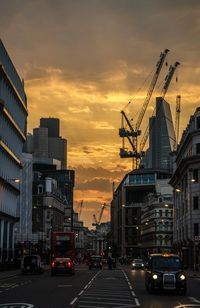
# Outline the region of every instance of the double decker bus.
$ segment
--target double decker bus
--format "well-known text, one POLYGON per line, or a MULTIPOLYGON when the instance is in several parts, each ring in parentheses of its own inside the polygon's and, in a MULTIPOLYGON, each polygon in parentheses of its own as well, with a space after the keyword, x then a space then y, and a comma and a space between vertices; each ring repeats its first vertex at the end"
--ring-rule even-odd
POLYGON ((74 232, 65 232, 60 231, 58 232, 52 232, 51 239, 51 275, 53 276, 57 274, 69 274, 73 275, 75 272, 75 236, 74 232))

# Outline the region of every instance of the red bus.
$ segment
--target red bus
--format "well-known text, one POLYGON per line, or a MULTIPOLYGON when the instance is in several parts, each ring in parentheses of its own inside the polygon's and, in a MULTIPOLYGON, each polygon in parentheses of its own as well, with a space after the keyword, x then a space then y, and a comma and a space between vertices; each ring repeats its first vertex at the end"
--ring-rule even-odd
POLYGON ((74 232, 62 232, 58 231, 60 232, 52 232, 51 239, 51 274, 52 276, 58 274, 68 274, 66 273, 73 275, 75 272, 75 236, 74 232))

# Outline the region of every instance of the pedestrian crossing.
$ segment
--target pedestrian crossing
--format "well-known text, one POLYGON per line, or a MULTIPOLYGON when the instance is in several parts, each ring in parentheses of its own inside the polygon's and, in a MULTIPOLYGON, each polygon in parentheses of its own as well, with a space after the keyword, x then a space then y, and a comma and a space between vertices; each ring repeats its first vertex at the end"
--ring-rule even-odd
POLYGON ((74 307, 81 308, 109 308, 113 307, 118 308, 124 308, 135 307, 140 306, 139 302, 135 295, 130 286, 130 283, 127 278, 124 274, 122 270, 116 270, 104 270, 99 273, 88 287, 87 289, 82 292, 80 297, 78 298, 74 307))

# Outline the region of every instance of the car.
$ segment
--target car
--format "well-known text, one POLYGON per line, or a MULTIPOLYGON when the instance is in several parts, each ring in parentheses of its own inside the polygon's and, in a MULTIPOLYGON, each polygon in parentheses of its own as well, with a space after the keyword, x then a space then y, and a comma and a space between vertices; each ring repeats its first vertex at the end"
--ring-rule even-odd
POLYGON ((51 261, 51 276, 60 275, 64 275, 68 274, 73 275, 75 274, 75 265, 74 261, 70 258, 66 257, 57 257, 51 261))
POLYGON ((146 264, 145 281, 145 285, 147 290, 151 293, 158 291, 166 291, 170 292, 172 291, 177 292, 183 295, 185 295, 187 291, 187 279, 186 275, 184 271, 183 263, 181 259, 178 255, 174 254, 165 253, 163 254, 154 254, 150 255, 149 259, 146 264))
POLYGON ((98 255, 92 255, 89 260, 88 263, 89 269, 91 270, 93 268, 97 268, 102 269, 102 257, 98 255))
POLYGON ((21 260, 21 272, 22 274, 37 273, 43 273, 44 271, 43 262, 42 264, 41 257, 38 255, 24 255, 21 260))
POLYGON ((142 259, 133 259, 131 266, 132 266, 132 269, 144 269, 145 265, 144 260, 142 259))

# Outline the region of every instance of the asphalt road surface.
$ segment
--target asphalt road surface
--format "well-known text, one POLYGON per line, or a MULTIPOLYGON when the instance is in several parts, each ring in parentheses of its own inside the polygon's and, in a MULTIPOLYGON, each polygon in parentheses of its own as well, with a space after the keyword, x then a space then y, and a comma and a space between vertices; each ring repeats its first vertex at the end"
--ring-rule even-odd
POLYGON ((200 278, 188 278, 188 291, 186 296, 171 293, 165 294, 150 294, 146 291, 144 283, 144 271, 140 270, 131 270, 129 266, 120 267, 110 270, 106 267, 101 270, 96 269, 90 270, 85 266, 77 266, 75 276, 59 276, 51 277, 50 270, 41 275, 22 275, 18 274, 12 277, 0 279, 0 308, 68 308, 107 308, 111 307, 122 308, 138 307, 151 308, 181 308, 186 307, 193 308, 200 307, 200 278))

